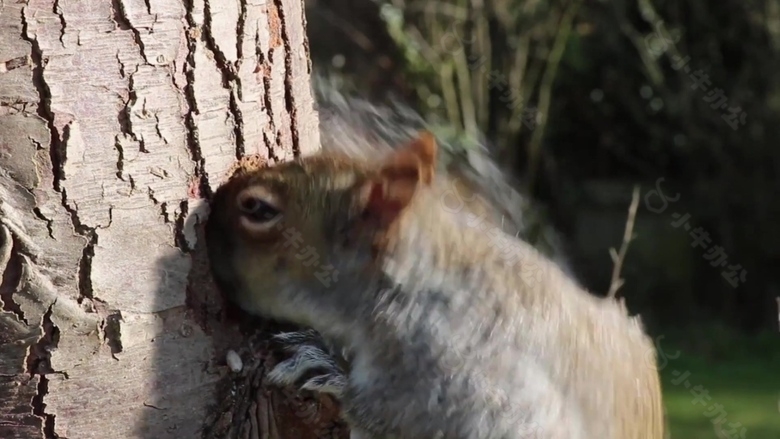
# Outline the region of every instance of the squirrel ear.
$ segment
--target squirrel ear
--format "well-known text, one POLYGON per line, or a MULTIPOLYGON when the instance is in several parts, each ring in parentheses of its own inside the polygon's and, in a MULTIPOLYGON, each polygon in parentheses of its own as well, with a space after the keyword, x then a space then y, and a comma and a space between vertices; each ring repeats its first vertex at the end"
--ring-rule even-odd
POLYGON ((436 163, 437 144, 434 135, 427 131, 421 131, 418 136, 406 144, 397 148, 386 160, 381 167, 380 173, 386 180, 395 181, 401 179, 409 181, 413 181, 415 186, 420 182, 428 186, 433 180, 436 163))
MULTIPOLYGON (((397 150, 394 155, 395 160, 399 160, 399 156, 414 156, 419 161, 418 166, 421 181, 427 185, 431 183, 433 179, 436 164, 437 144, 434 135, 428 131, 421 131, 416 138, 411 141, 397 150)), ((401 157, 400 160, 405 160, 405 157, 401 157)))
POLYGON ((364 212, 371 217, 378 219, 381 225, 390 225, 410 203, 420 183, 429 186, 433 179, 437 146, 433 135, 429 132, 423 131, 413 140, 397 149, 385 162, 379 170, 378 175, 368 181, 363 187, 364 212))

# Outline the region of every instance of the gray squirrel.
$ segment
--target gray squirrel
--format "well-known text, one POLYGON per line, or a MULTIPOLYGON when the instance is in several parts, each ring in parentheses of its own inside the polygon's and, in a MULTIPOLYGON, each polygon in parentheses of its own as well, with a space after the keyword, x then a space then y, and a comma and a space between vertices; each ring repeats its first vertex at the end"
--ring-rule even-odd
POLYGON ((662 439, 664 432, 663 407, 654 346, 637 318, 631 318, 620 303, 588 294, 553 260, 522 239, 523 213, 496 204, 499 192, 477 174, 460 186, 488 202, 457 209, 446 201, 453 188, 453 172, 442 172, 442 153, 433 134, 424 131, 403 141, 370 139, 376 150, 347 142, 344 133, 323 134, 323 152, 270 167, 238 171, 214 193, 205 237, 213 276, 220 289, 244 311, 312 328, 306 331, 282 334, 276 337, 293 355, 268 373, 270 383, 293 384, 312 371, 321 371, 303 383, 305 389, 332 394, 341 404, 354 437, 413 439, 662 439), (498 219, 507 214, 516 232, 506 232, 498 219), (489 220, 487 229, 473 225, 479 211, 489 220), (365 156, 348 152, 355 145, 365 156), (341 146, 327 146, 330 141, 342 142, 341 146))

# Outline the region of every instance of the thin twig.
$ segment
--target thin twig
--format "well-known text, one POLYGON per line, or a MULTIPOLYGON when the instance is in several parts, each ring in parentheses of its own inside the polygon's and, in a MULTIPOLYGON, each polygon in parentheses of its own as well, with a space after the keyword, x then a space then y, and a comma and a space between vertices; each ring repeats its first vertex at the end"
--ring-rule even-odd
POLYGON ((615 298, 618 290, 623 284, 624 280, 620 278, 620 274, 623 262, 631 240, 633 239, 633 231, 639 200, 640 191, 639 186, 635 186, 633 192, 632 201, 630 206, 622 243, 619 252, 615 252, 615 248, 610 248, 610 254, 614 265, 609 289, 607 297, 611 298, 615 298))

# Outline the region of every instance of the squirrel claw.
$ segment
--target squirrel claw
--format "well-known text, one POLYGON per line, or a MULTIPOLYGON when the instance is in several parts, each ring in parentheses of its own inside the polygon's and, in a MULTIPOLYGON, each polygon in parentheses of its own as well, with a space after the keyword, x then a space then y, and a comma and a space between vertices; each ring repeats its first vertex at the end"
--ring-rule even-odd
POLYGON ((308 345, 297 345, 295 348, 295 353, 292 357, 281 362, 274 367, 268 374, 266 379, 269 383, 282 386, 292 384, 299 380, 303 375, 316 369, 321 369, 326 372, 324 375, 334 376, 343 374, 339 366, 333 358, 325 351, 319 347, 308 345))
POLYGON ((319 393, 330 394, 339 400, 347 384, 346 377, 341 373, 337 372, 334 373, 317 376, 305 382, 301 387, 301 389, 319 393))
POLYGON ((315 330, 301 330, 303 331, 282 332, 272 336, 273 340, 283 345, 283 349, 287 351, 295 352, 303 345, 321 343, 321 337, 315 330))

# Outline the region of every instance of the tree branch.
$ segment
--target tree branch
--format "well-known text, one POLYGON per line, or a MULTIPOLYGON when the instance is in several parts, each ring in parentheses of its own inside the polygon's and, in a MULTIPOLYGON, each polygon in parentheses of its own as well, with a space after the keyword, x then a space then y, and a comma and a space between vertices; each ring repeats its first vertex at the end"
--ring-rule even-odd
POLYGON ((639 187, 635 185, 632 197, 632 201, 630 206, 622 243, 619 252, 616 252, 614 248, 610 248, 610 255, 614 265, 609 289, 607 297, 611 298, 615 298, 618 290, 623 284, 624 280, 620 278, 620 273, 625 256, 630 242, 633 238, 633 230, 639 199, 639 187))

